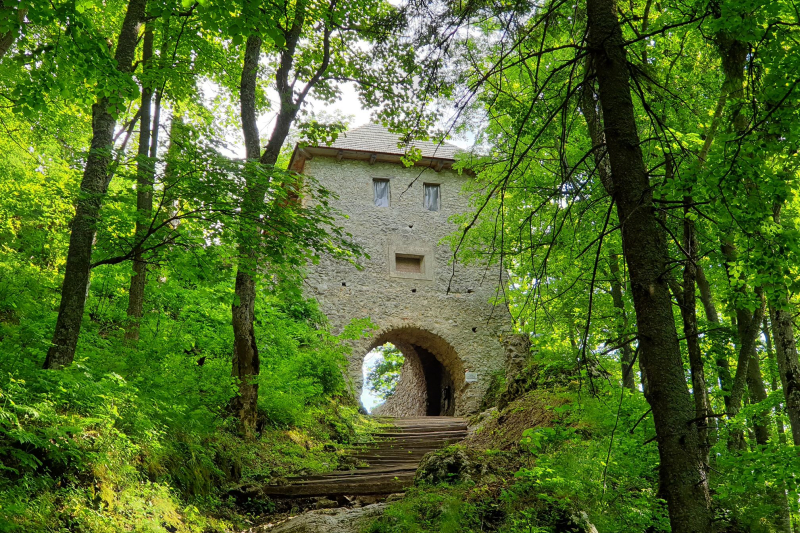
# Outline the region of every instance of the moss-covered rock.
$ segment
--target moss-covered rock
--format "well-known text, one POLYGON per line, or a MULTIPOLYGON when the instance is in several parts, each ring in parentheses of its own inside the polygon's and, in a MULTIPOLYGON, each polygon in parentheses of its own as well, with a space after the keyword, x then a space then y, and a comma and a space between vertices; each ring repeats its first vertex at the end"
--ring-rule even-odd
POLYGON ((477 483, 485 479, 489 476, 498 474, 507 462, 504 454, 489 454, 485 452, 456 445, 452 446, 427 454, 420 463, 415 476, 415 484, 429 484, 433 485, 442 483, 455 484, 472 482, 477 483))
POLYGON ((368 523, 379 517, 383 512, 386 506, 385 504, 375 504, 357 508, 347 508, 329 509, 307 512, 299 516, 290 519, 269 530, 273 533, 328 533, 332 532, 343 533, 360 533, 368 523))

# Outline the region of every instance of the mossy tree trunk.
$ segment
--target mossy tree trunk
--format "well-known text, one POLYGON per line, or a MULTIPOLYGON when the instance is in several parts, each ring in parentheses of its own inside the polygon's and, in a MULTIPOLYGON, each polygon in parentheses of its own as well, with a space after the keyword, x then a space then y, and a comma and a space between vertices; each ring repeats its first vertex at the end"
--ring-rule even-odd
MULTIPOLYGON (((89 287, 93 243, 96 232, 96 225, 108 186, 109 166, 112 156, 114 131, 117 124, 109 99, 102 96, 92 107, 92 136, 89 154, 85 166, 75 213, 72 223, 64 278, 62 286, 60 307, 51 345, 43 367, 53 369, 68 366, 73 361, 78 340, 89 287)), ((145 16, 146 0, 130 0, 118 39, 115 55, 118 70, 123 73, 131 73, 139 35, 139 28, 145 16)))

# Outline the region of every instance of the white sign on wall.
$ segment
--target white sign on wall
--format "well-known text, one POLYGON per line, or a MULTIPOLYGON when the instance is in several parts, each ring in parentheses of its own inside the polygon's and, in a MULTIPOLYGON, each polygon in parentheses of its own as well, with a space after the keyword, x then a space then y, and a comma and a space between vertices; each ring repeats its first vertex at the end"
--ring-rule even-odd
POLYGON ((476 372, 465 372, 465 381, 468 383, 477 382, 478 380, 478 373, 476 372))

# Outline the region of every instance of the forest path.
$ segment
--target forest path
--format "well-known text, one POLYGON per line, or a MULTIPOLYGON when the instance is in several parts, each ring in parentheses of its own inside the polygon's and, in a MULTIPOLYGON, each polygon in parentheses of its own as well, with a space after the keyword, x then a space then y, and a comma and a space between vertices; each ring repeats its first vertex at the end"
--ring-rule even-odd
POLYGON ((351 496, 386 494, 400 492, 413 485, 414 475, 421 460, 425 454, 457 442, 466 437, 467 427, 465 420, 460 418, 431 416, 427 417, 401 418, 379 417, 379 421, 388 425, 374 436, 377 442, 354 448, 352 456, 370 466, 344 471, 336 471, 321 475, 302 477, 290 479, 290 484, 281 486, 271 485, 262 488, 264 494, 277 497, 351 496))

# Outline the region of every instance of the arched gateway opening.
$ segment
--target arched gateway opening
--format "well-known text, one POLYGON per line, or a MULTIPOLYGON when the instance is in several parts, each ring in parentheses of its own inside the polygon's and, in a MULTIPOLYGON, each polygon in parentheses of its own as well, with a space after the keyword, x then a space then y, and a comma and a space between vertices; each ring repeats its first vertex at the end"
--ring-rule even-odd
MULTIPOLYGON (((464 383, 464 367, 452 346, 439 336, 419 328, 407 327, 385 332, 375 338, 369 348, 369 354, 377 347, 393 345, 402 353, 403 359, 402 367, 393 394, 384 402, 373 409, 371 414, 402 417, 421 416, 454 416, 464 383)), ((368 387, 369 383, 364 383, 363 387, 368 387)))

